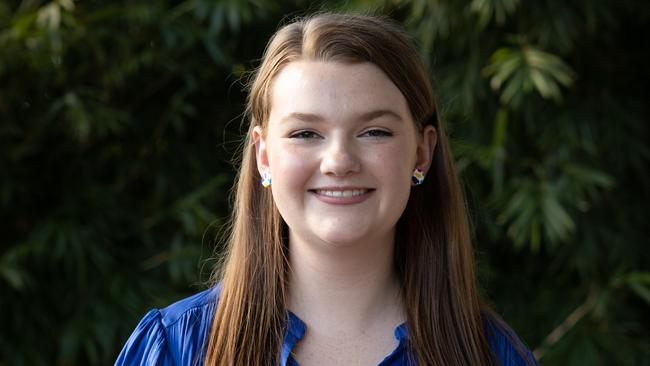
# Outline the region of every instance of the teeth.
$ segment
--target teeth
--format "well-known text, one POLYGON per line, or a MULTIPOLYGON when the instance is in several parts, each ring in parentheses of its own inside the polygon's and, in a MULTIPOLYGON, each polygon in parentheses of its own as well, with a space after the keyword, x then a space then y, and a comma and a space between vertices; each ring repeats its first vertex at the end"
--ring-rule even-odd
POLYGON ((369 191, 366 189, 359 189, 357 190, 339 190, 335 191, 331 190, 316 190, 317 194, 326 196, 335 197, 347 197, 363 195, 369 191))

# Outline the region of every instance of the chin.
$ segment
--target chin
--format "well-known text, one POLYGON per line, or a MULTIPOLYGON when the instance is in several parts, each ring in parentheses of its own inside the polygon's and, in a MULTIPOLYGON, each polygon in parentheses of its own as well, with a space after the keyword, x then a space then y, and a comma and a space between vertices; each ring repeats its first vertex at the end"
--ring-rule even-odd
POLYGON ((326 243, 329 247, 341 248, 345 248, 354 246, 359 243, 361 239, 359 238, 352 238, 330 237, 322 237, 321 240, 326 243))
POLYGON ((333 247, 349 247, 357 245, 368 239, 370 235, 365 235, 357 229, 353 232, 346 232, 339 230, 335 230, 331 232, 324 232, 316 233, 316 236, 322 241, 333 247))

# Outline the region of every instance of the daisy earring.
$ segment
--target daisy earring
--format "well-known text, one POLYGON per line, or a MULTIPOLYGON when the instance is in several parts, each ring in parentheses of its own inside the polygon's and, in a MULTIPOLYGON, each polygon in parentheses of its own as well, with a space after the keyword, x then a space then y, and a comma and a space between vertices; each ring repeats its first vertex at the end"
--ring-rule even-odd
POLYGON ((271 186, 272 182, 271 173, 267 171, 266 171, 262 173, 262 178, 261 183, 264 188, 267 188, 271 186))
POLYGON ((417 185, 415 186, 422 184, 424 181, 425 175, 423 170, 418 167, 414 170, 412 177, 412 181, 413 185, 417 185))

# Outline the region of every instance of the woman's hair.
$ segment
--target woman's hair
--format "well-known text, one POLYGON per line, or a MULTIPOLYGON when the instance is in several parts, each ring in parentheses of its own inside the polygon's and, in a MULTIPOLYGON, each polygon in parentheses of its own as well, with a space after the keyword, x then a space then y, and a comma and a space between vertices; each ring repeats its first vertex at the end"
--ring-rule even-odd
POLYGON ((430 169, 423 184, 412 189, 407 206, 397 225, 394 263, 401 285, 407 317, 409 352, 419 365, 495 365, 485 334, 481 313, 482 307, 476 285, 470 235, 463 196, 447 140, 438 116, 435 99, 429 79, 417 52, 407 34, 388 20, 362 15, 322 13, 293 22, 279 29, 267 45, 261 64, 252 77, 246 112, 250 123, 236 185, 234 211, 230 229, 226 261, 215 278, 221 282, 222 290, 210 334, 205 356, 205 365, 260 365, 277 364, 287 320, 287 301, 289 273, 287 227, 273 201, 271 192, 260 185, 251 131, 256 125, 266 129, 270 112, 273 80, 286 64, 300 60, 352 63, 369 62, 378 65, 405 96, 413 118, 419 131, 426 125, 433 125, 439 134, 430 169))

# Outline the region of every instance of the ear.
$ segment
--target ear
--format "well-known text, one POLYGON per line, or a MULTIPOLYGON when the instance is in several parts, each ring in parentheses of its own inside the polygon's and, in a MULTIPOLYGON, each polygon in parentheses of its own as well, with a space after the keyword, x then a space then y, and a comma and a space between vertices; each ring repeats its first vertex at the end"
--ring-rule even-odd
POLYGON ((269 167, 268 160, 266 140, 265 139, 262 128, 259 126, 255 126, 251 133, 251 139, 255 145, 256 157, 257 168, 260 176, 263 176, 263 173, 269 171, 269 167))
POLYGON ((423 170, 425 175, 427 174, 431 165, 433 159, 433 155, 437 142, 438 137, 436 128, 431 125, 426 125, 421 134, 417 149, 416 156, 416 164, 414 168, 419 168, 423 170))

